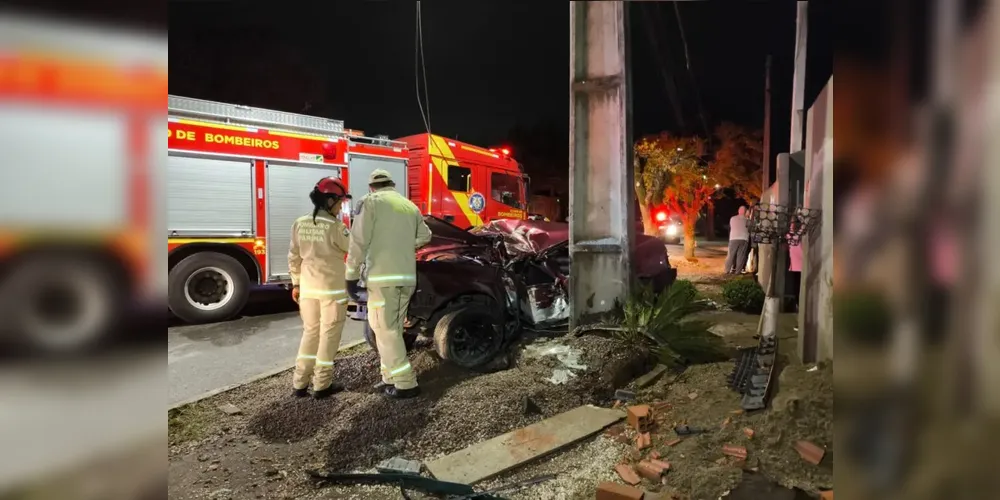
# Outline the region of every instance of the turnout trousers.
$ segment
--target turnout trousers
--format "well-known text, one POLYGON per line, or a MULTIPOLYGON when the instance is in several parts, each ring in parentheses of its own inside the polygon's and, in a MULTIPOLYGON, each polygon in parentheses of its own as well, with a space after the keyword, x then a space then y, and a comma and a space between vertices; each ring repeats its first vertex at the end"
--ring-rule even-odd
POLYGON ((331 386, 333 379, 333 361, 338 351, 346 318, 346 298, 299 298, 300 315, 303 323, 303 332, 296 361, 293 379, 293 389, 306 389, 311 380, 314 391, 323 390, 331 386))
POLYGON ((403 390, 417 387, 416 375, 408 359, 403 335, 404 323, 407 313, 409 301, 415 287, 411 286, 398 286, 394 287, 368 287, 367 317, 376 339, 376 343, 380 356, 382 381, 403 390))

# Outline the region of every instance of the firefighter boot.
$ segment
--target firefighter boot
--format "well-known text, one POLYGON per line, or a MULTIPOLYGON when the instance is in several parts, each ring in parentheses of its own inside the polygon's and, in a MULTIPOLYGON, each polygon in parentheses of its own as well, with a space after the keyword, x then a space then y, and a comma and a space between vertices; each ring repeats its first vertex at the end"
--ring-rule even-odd
POLYGON ((383 390, 385 395, 393 399, 406 399, 416 397, 420 395, 421 391, 419 386, 408 389, 399 389, 394 386, 388 385, 383 390))
POLYGON ((325 389, 314 391, 312 396, 316 399, 324 399, 336 393, 343 391, 344 387, 337 384, 332 384, 325 389))
POLYGON ((303 388, 304 389, 294 389, 293 392, 293 396, 299 398, 306 397, 310 394, 309 393, 307 389, 303 388))

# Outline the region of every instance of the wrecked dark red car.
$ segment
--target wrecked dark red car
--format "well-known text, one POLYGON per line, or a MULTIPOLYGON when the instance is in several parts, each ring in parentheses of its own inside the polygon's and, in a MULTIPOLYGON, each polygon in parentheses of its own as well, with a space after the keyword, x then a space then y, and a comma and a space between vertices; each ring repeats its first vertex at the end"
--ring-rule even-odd
MULTIPOLYGON (((569 320, 568 285, 570 266, 568 246, 568 223, 525 220, 497 220, 471 230, 463 230, 443 220, 428 216, 424 219, 433 234, 433 240, 417 253, 417 287, 410 301, 404 337, 408 350, 421 335, 433 338, 435 349, 442 358, 471 369, 489 362, 525 327, 542 329, 560 326, 569 320)), ((666 288, 676 279, 676 270, 670 267, 666 248, 662 242, 653 237, 638 234, 635 252, 636 275, 642 281, 650 284, 658 291, 666 288)), ((365 321, 366 312, 363 296, 352 314, 352 319, 365 321)), ((375 349, 374 334, 366 323, 366 339, 375 349)))

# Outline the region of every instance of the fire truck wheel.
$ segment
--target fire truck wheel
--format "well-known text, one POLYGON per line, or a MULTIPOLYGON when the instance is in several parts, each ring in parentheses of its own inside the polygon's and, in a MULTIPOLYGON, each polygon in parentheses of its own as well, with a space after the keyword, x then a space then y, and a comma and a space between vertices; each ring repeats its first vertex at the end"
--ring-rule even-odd
POLYGON ((62 257, 51 259, 32 259, 20 265, 5 284, 4 299, 7 317, 13 330, 28 347, 48 354, 72 353, 95 347, 110 336, 123 313, 124 295, 107 268, 97 261, 86 259, 71 259, 62 257))
POLYGON ((179 318, 189 323, 206 323, 230 319, 241 311, 249 298, 250 282, 247 272, 238 261, 227 255, 215 252, 200 252, 187 257, 177 264, 169 273, 168 298, 170 310, 179 318))

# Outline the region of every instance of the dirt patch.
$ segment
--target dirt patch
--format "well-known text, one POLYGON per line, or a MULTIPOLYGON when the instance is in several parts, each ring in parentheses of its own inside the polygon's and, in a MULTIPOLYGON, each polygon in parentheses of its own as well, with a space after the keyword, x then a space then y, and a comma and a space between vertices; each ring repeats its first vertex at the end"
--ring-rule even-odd
MULTIPOLYGON (((694 366, 679 375, 665 378, 639 394, 642 401, 668 403, 656 415, 657 427, 653 434, 653 449, 672 465, 664 491, 692 499, 715 499, 740 485, 749 471, 788 488, 796 487, 813 494, 832 487, 832 452, 818 467, 801 459, 793 447, 797 440, 807 440, 832 450, 832 367, 826 366, 810 371, 804 366, 787 367, 781 375, 779 388, 770 409, 749 414, 740 411, 740 396, 726 387, 726 378, 733 366, 731 362, 694 366), (725 455, 722 448, 727 445, 746 447, 749 457, 744 463, 725 455), (676 425, 686 425, 706 431, 697 435, 677 436, 673 430, 676 425), (679 438, 680 442, 670 446, 671 442, 679 438), (752 438, 745 430, 752 429, 752 438)), ((633 434, 622 426, 609 432, 620 432, 624 439, 631 439, 633 434)), ((657 485, 647 485, 652 492, 659 489, 657 485)))
MULTIPOLYGON (((170 498, 300 498, 317 494, 303 472, 311 468, 341 471, 367 470, 383 459, 398 455, 424 461, 588 403, 609 405, 614 391, 650 367, 649 353, 606 338, 588 336, 559 340, 581 353, 570 376, 558 386, 547 380, 564 365, 554 355, 530 358, 514 355, 514 368, 489 374, 473 373, 441 361, 432 351, 420 350, 411 355, 411 363, 417 372, 424 395, 411 400, 391 401, 370 388, 379 379, 377 355, 370 352, 337 361, 335 368, 336 381, 346 385, 348 390, 323 401, 292 397, 288 372, 180 409, 199 417, 199 436, 171 434, 170 463, 170 498), (243 411, 238 415, 226 415, 215 408, 221 403, 232 403, 243 411)), ((360 488, 337 488, 336 494, 364 498, 398 498, 398 489, 360 488)))

